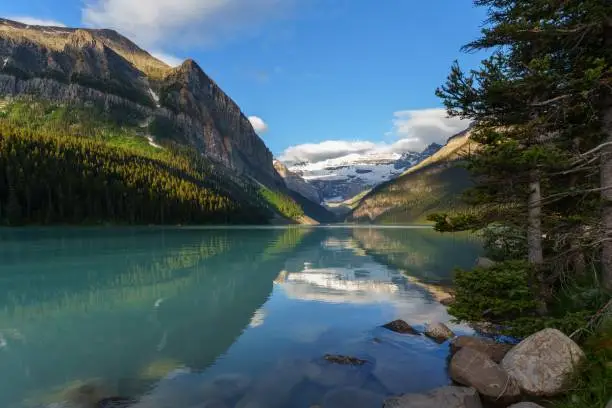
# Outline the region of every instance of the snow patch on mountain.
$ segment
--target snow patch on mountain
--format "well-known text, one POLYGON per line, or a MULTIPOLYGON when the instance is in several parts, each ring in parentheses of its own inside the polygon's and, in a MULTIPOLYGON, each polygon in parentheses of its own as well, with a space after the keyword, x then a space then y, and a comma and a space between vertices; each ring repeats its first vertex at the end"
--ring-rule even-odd
POLYGON ((365 190, 401 175, 404 171, 428 157, 437 151, 441 146, 433 143, 420 153, 410 152, 402 154, 390 152, 361 154, 357 153, 351 153, 341 157, 322 160, 315 162, 291 162, 285 163, 291 173, 301 176, 306 182, 316 187, 325 203, 334 203, 344 201, 356 195, 365 190))

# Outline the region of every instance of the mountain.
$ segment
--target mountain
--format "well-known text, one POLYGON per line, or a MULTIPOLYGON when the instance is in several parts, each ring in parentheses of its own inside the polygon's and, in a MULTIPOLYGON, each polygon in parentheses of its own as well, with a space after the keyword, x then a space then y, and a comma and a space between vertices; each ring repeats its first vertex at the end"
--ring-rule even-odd
POLYGON ((307 182, 299 175, 289 170, 285 164, 278 160, 274 160, 273 164, 279 175, 283 178, 286 185, 289 189, 298 193, 314 203, 321 204, 322 198, 318 190, 311 184, 307 182))
POLYGON ((441 146, 434 143, 421 152, 410 152, 402 154, 394 153, 383 153, 351 154, 341 157, 313 162, 291 162, 286 164, 290 173, 301 178, 316 189, 323 202, 330 204, 342 202, 353 197, 366 190, 386 181, 391 180, 401 174, 407 169, 425 159, 438 150, 441 146))
POLYGON ((299 204, 304 198, 289 190, 274 167, 271 153, 235 102, 191 59, 174 68, 158 60, 116 31, 27 25, 0 18, 0 143, 5 149, 0 152, 0 222, 11 224, 15 222, 51 223, 58 222, 198 223, 209 222, 294 222, 326 211, 315 203, 307 203, 312 215, 299 204), (70 167, 82 172, 79 179, 70 176, 70 167), (10 158, 11 151, 21 152, 18 163, 10 158), (38 178, 31 177, 22 169, 36 170, 38 178))
POLYGON ((95 103, 128 111, 157 131, 154 138, 165 138, 194 147, 210 158, 240 173, 250 174, 266 184, 276 185, 282 181, 272 166, 272 155, 235 102, 220 89, 193 60, 187 60, 181 66, 173 68, 156 59, 126 38, 111 30, 99 30, 30 26, 0 18, 0 95, 11 97, 34 95, 41 99, 65 103, 95 103))
POLYGON ((456 209, 460 205, 459 198, 460 194, 472 184, 468 171, 459 165, 463 157, 475 151, 477 146, 470 137, 472 129, 468 129, 448 139, 447 143, 434 154, 408 169, 395 179, 381 184, 353 203, 353 210, 347 217, 347 221, 353 222, 376 223, 408 223, 423 222, 428 214, 436 211, 456 209))

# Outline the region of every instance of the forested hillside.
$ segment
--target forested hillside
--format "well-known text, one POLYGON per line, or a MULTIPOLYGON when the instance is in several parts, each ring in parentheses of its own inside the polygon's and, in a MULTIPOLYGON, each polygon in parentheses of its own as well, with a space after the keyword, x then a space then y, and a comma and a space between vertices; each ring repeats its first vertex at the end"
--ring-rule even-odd
POLYGON ((137 224, 240 223, 265 223, 277 213, 292 221, 304 214, 302 208, 283 192, 263 189, 256 183, 237 177, 230 171, 185 147, 164 139, 164 130, 151 123, 138 124, 138 118, 122 115, 121 111, 106 111, 95 106, 60 105, 48 102, 32 100, 3 102, 0 109, 0 219, 7 225, 69 223, 94 223, 107 222, 137 224))

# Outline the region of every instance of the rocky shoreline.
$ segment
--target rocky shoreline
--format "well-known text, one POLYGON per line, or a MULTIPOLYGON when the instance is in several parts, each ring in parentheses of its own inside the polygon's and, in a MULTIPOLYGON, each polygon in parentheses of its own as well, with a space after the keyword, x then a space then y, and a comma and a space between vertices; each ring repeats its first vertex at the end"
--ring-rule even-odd
MULTIPOLYGON (((294 407, 291 397, 305 382, 326 389, 319 402, 306 408, 481 408, 489 407, 509 408, 542 408, 543 400, 560 396, 566 391, 585 355, 578 345, 558 330, 545 329, 526 338, 516 345, 499 343, 489 338, 463 335, 457 336, 443 323, 428 324, 421 333, 403 320, 396 320, 381 326, 399 336, 425 336, 440 345, 448 344, 448 374, 453 383, 424 393, 399 394, 395 396, 363 386, 368 372, 377 363, 365 357, 326 354, 316 361, 289 360, 276 367, 273 374, 251 379, 238 374, 220 376, 202 385, 198 393, 201 402, 183 401, 180 395, 161 397, 155 393, 148 394, 138 400, 129 398, 109 397, 101 399, 99 389, 94 393, 90 386, 71 391, 71 403, 60 408, 163 408, 172 406, 178 408, 273 408, 294 407), (97 399, 88 399, 88 395, 97 399)), ((386 390, 406 388, 411 379, 398 378, 398 387, 384 385, 386 390)), ((374 337, 374 344, 385 341, 374 337)))

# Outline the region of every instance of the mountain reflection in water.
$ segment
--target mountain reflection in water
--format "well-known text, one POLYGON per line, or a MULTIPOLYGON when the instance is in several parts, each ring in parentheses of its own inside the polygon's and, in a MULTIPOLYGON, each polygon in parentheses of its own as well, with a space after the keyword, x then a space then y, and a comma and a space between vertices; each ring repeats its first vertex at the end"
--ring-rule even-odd
MULTIPOLYGON (((379 326, 398 317, 421 329, 427 321, 449 321, 450 316, 423 282, 448 283, 453 266, 469 267, 481 249, 470 237, 443 236, 426 229, 340 228, 149 229, 76 229, 0 230, 0 278, 3 282, 0 305, 0 407, 39 407, 76 398, 84 384, 92 384, 97 394, 143 398, 135 407, 203 407, 215 401, 229 407, 308 407, 322 402, 327 392, 342 386, 356 386, 382 397, 400 392, 423 391, 449 382, 445 371, 447 346, 434 343, 423 336, 398 335, 379 326), (360 368, 330 365, 321 358, 327 353, 356 356, 369 362, 360 368)), ((466 327, 451 325, 458 332, 470 332, 466 327)))

